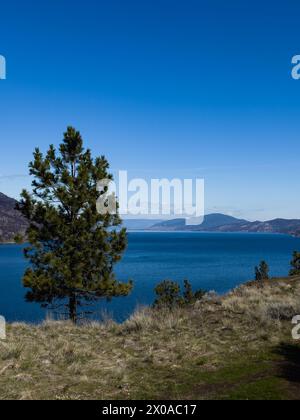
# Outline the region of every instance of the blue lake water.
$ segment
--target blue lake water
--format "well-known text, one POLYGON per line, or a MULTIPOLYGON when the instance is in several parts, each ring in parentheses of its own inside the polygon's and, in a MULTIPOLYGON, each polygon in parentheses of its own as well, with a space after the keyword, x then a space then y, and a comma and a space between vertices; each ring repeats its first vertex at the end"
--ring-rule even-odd
MULTIPOLYGON (((110 303, 102 302, 98 311, 105 309, 118 321, 126 319, 138 305, 152 304, 154 297, 153 289, 157 283, 165 279, 170 279, 181 282, 187 277, 195 289, 200 288, 217 291, 223 293, 242 283, 253 278, 254 268, 263 258, 269 263, 272 276, 282 276, 287 275, 293 250, 300 250, 300 239, 282 235, 254 234, 180 233, 151 233, 135 232, 129 234, 129 246, 123 260, 116 268, 118 279, 124 281, 131 279, 135 282, 134 292, 128 297, 115 299, 110 303)), ((26 303, 24 298, 25 292, 21 282, 22 275, 27 264, 23 257, 21 246, 13 245, 0 245, 0 314, 6 317, 7 321, 19 321, 36 322, 45 319, 46 311, 36 304, 26 303)))

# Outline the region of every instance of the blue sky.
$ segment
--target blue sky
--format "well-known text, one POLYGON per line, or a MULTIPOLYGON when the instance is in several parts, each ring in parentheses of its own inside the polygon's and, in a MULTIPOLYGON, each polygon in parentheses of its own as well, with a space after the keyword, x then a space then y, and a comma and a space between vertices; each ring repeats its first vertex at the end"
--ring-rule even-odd
POLYGON ((134 0, 88 1, 53 0, 49 2, 12 0, 1 5, 0 24, 0 53, 7 59, 7 80, 0 82, 0 191, 17 198, 21 189, 30 185, 30 179, 26 176, 28 163, 36 146, 44 150, 51 143, 58 144, 67 125, 73 125, 79 129, 95 155, 106 154, 114 171, 127 169, 130 177, 206 178, 206 212, 219 211, 248 218, 264 220, 277 217, 300 217, 299 175, 300 129, 300 82, 291 78, 291 58, 300 52, 300 36, 299 29, 300 3, 296 0, 279 1, 167 0, 138 1, 134 0))

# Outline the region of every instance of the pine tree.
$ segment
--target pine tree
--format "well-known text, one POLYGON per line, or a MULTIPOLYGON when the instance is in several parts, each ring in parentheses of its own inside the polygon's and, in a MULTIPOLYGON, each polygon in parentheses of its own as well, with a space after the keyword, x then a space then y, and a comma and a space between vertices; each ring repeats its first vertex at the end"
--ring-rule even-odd
POLYGON ((261 281, 268 280, 269 278, 269 272, 270 270, 268 264, 264 261, 262 261, 259 266, 260 267, 255 267, 255 275, 256 281, 261 281))
POLYGON ((293 254, 293 258, 291 262, 292 269, 290 271, 290 276, 293 276, 300 275, 300 252, 295 251, 293 254))
POLYGON ((157 298, 155 301, 153 306, 156 308, 165 308, 172 309, 182 304, 183 300, 180 294, 181 290, 179 284, 170 280, 165 280, 156 286, 155 291, 157 298))
POLYGON ((184 284, 183 301, 185 305, 193 304, 198 301, 202 300, 203 298, 207 293, 205 290, 200 289, 195 292, 193 291, 191 283, 187 280, 184 280, 184 284))
POLYGON ((194 302, 194 294, 193 292, 191 283, 187 280, 184 280, 184 289, 183 296, 184 302, 185 304, 189 304, 194 302))
POLYGON ((191 283, 187 280, 184 280, 184 289, 181 293, 181 288, 179 283, 170 280, 166 280, 156 285, 155 292, 157 297, 153 305, 155 309, 156 308, 165 308, 172 309, 181 306, 185 306, 192 305, 196 302, 202 300, 205 295, 206 295, 206 291, 200 289, 199 291, 193 292, 191 283))
POLYGON ((90 305, 101 298, 111 299, 115 297, 128 295, 132 289, 132 282, 121 283, 116 280, 113 269, 115 264, 119 261, 127 245, 126 229, 117 229, 122 222, 118 214, 98 214, 96 205, 98 198, 105 193, 97 190, 97 181, 113 178, 108 172, 109 165, 104 156, 93 159, 90 150, 83 149, 83 141, 80 133, 69 126, 58 151, 52 145, 44 156, 37 147, 34 153, 34 159, 29 165, 30 173, 34 178, 32 184, 33 190, 31 194, 24 189, 18 208, 30 223, 27 234, 29 245, 25 250, 25 256, 31 263, 24 275, 23 284, 29 290, 25 298, 30 302, 38 302, 43 306, 54 310, 67 309, 67 315, 74 323, 89 312, 80 308, 90 305))

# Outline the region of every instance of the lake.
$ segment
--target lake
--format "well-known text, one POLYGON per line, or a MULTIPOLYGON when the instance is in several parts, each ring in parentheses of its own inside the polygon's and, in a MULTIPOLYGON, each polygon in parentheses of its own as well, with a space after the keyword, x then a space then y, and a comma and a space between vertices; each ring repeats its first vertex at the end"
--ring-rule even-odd
MULTIPOLYGON (((289 264, 294 250, 300 250, 300 239, 284 235, 256 234, 196 233, 156 233, 135 232, 129 234, 129 245, 122 261, 116 268, 117 278, 123 281, 131 279, 135 282, 134 292, 128 297, 116 299, 109 303, 103 302, 96 316, 100 316, 99 312, 104 310, 109 312, 117 321, 122 321, 128 317, 138 305, 150 305, 154 299, 154 294, 153 290, 156 284, 165 279, 170 279, 181 282, 185 279, 189 279, 195 289, 199 288, 224 293, 242 283, 254 278, 254 267, 264 258, 270 266, 272 276, 286 276, 289 270, 289 264)), ((0 245, 0 313, 9 321, 18 321, 37 322, 45 319, 46 311, 36 304, 26 303, 24 298, 25 290, 20 282, 27 263, 23 257, 21 245, 0 245)))

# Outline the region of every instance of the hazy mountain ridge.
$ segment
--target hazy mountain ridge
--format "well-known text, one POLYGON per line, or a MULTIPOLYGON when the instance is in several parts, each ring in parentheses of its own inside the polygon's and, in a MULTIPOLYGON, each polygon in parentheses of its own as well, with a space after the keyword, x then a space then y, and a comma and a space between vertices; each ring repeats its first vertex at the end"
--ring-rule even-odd
POLYGON ((15 208, 17 201, 4 195, 5 194, 0 193, 0 242, 9 242, 14 240, 15 235, 20 233, 24 233, 27 227, 27 223, 23 217, 15 208))
POLYGON ((186 225, 186 219, 175 219, 156 224, 152 226, 150 230, 182 231, 180 230, 188 231, 214 231, 218 229, 223 227, 240 225, 245 224, 250 222, 242 219, 238 219, 224 214, 214 213, 205 216, 202 225, 186 225))
POLYGON ((143 230, 151 228, 154 225, 162 222, 162 220, 148 219, 124 219, 123 222, 123 226, 129 231, 143 230))
POLYGON ((286 234, 300 237, 300 220, 296 219, 276 219, 264 222, 259 221, 251 222, 220 214, 211 214, 205 216, 204 221, 201 225, 191 226, 187 226, 184 219, 177 219, 156 224, 149 229, 152 231, 188 231, 211 232, 238 232, 261 233, 273 233, 286 234))
MULTIPOLYGON (((296 219, 282 219, 280 218, 264 222, 258 221, 252 222, 223 214, 215 213, 206 215, 202 224, 194 226, 187 226, 184 218, 164 221, 158 221, 146 219, 133 219, 124 221, 124 225, 129 230, 160 231, 170 232, 177 231, 220 232, 277 233, 290 235, 300 237, 300 220, 296 219)), ((0 242, 12 242, 16 234, 20 233, 24 233, 27 227, 27 222, 19 212, 15 210, 16 200, 12 199, 1 193, 0 194, 0 242)))

